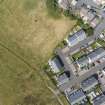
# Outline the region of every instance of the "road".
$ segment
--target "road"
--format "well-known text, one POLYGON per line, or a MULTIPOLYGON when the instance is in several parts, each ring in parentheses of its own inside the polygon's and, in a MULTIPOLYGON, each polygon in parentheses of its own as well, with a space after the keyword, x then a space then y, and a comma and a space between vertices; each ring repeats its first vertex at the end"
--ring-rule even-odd
POLYGON ((80 77, 76 77, 73 72, 73 71, 75 68, 72 63, 73 62, 67 59, 68 55, 71 55, 76 52, 80 50, 83 46, 86 47, 87 47, 97 39, 101 33, 105 28, 105 14, 101 9, 100 10, 98 6, 94 4, 91 0, 81 0, 79 6, 78 4, 79 9, 81 4, 82 5, 84 3, 86 3, 88 5, 92 5, 92 8, 93 6, 95 10, 96 8, 96 12, 97 10, 99 14, 103 17, 101 23, 95 28, 94 33, 93 35, 80 42, 76 45, 72 47, 65 47, 65 48, 61 50, 60 48, 57 52, 63 62, 65 66, 65 70, 69 70, 71 74, 71 76, 70 81, 64 84, 59 87, 62 91, 64 91, 69 88, 70 88, 74 85, 78 85, 84 80, 90 76, 96 73, 101 69, 104 67, 105 67, 105 62, 104 62, 101 64, 93 68, 92 68, 87 72, 81 76, 80 77))
POLYGON ((91 76, 95 74, 100 70, 102 70, 105 66, 105 62, 102 63, 95 67, 90 69, 90 70, 81 76, 75 78, 70 80, 70 81, 66 83, 61 86, 60 87, 61 90, 63 91, 67 89, 72 87, 74 85, 79 85, 82 81, 91 76))

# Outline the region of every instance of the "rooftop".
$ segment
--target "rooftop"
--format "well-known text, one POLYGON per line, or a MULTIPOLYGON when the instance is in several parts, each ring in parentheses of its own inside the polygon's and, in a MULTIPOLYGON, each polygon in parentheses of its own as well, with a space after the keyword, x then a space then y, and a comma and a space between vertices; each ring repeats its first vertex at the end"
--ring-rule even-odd
POLYGON ((67 73, 65 73, 61 74, 60 77, 59 75, 57 79, 58 83, 58 87, 59 86, 69 81, 69 79, 67 75, 65 74, 67 73))
POLYGON ((103 57, 105 57, 105 50, 104 49, 100 47, 101 48, 98 48, 91 52, 86 56, 85 57, 81 57, 81 58, 77 60, 77 65, 80 67, 82 67, 92 63, 102 58, 103 57))
POLYGON ((98 80, 93 76, 83 81, 81 84, 83 90, 86 91, 94 87, 98 84, 98 80))
POLYGON ((86 38, 86 34, 84 30, 81 29, 75 33, 71 36, 68 37, 67 42, 69 46, 73 46, 77 44, 81 41, 85 39, 86 38))
POLYGON ((93 105, 105 105, 105 95, 101 94, 103 95, 101 95, 97 97, 93 100, 93 105))
POLYGON ((72 105, 73 105, 81 101, 85 98, 86 98, 86 97, 83 91, 81 90, 83 89, 78 89, 80 90, 75 90, 73 93, 69 94, 68 93, 68 98, 71 104, 72 105))
POLYGON ((53 72, 56 73, 60 72, 60 69, 62 69, 63 65, 62 61, 57 57, 55 57, 55 58, 51 60, 52 59, 48 60, 50 61, 48 62, 53 72))

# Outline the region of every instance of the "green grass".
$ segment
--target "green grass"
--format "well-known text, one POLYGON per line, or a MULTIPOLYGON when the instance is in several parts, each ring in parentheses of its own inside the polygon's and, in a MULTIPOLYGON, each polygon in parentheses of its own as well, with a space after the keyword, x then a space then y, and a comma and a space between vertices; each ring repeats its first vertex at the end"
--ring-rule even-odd
POLYGON ((81 51, 78 52, 72 55, 73 59, 76 60, 85 54, 81 51))
POLYGON ((61 17, 60 9, 58 8, 58 4, 57 0, 46 0, 47 9, 48 11, 48 15, 54 18, 58 18, 57 19, 61 17))
POLYGON ((97 41, 92 44, 91 45, 92 48, 95 49, 99 47, 97 44, 98 44, 97 41))
POLYGON ((47 15, 45 0, 4 0, 0 5, 0 104, 3 105, 18 105, 16 104, 25 105, 59 105, 59 104, 55 96, 50 92, 46 86, 46 83, 55 89, 55 87, 52 83, 50 79, 48 77, 44 72, 43 67, 50 57, 51 57, 53 49, 57 46, 58 43, 62 41, 62 40, 65 36, 65 33, 69 30, 74 26, 75 22, 74 22, 62 17, 61 19, 57 20, 50 18, 47 15))
POLYGON ((103 40, 98 39, 97 42, 98 43, 103 47, 105 47, 105 41, 103 40))
POLYGON ((38 1, 36 0, 25 0, 24 3, 24 9, 29 10, 30 10, 34 9, 37 5, 38 1))

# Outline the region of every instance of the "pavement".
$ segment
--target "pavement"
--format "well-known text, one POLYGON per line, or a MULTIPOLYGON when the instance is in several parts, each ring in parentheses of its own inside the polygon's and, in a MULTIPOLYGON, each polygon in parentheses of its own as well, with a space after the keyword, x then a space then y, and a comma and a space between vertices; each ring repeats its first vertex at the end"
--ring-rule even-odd
POLYGON ((90 70, 81 76, 71 79, 70 80, 70 81, 60 86, 60 89, 64 91, 64 90, 68 90, 66 89, 73 87, 71 86, 79 85, 82 81, 95 74, 100 70, 102 70, 105 66, 105 62, 104 62, 99 65, 90 69, 90 70))

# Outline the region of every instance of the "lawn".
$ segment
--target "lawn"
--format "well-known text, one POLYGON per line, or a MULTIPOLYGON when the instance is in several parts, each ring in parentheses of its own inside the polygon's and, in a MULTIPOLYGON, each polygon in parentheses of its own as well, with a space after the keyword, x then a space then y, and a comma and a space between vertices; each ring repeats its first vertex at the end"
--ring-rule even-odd
POLYGON ((91 46, 93 49, 97 49, 99 47, 99 43, 97 41, 93 43, 92 42, 91 46))
POLYGON ((83 56, 84 54, 84 52, 82 51, 80 51, 72 55, 72 57, 75 61, 76 60, 83 56))
POLYGON ((75 24, 75 21, 71 21, 70 19, 63 16, 59 19, 54 19, 50 17, 49 17, 45 3, 45 0, 0 0, 0 105, 53 105, 59 105, 59 104, 55 96, 47 89, 46 84, 46 83, 54 87, 51 83, 49 79, 43 71, 42 67, 47 61, 51 56, 54 48, 61 42, 66 35, 72 28, 75 24))
POLYGON ((97 42, 98 43, 103 47, 105 47, 105 41, 103 40, 98 39, 97 42))

